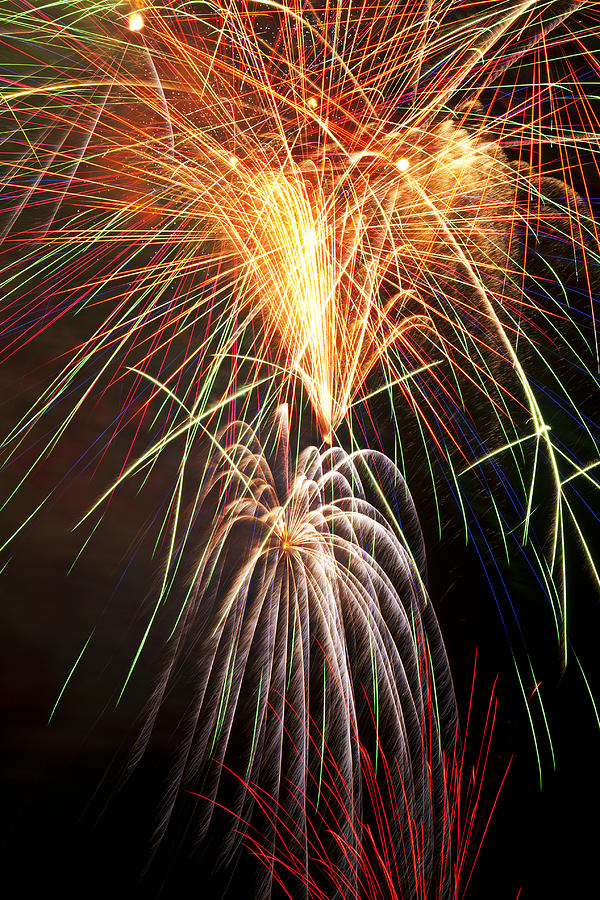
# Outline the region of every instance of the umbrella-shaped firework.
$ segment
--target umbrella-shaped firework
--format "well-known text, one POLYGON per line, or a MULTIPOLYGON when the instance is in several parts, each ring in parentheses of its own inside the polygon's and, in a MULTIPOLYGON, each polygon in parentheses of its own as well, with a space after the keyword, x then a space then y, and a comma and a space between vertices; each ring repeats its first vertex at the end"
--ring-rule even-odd
MULTIPOLYGON (((387 809, 392 857, 405 858, 398 866, 398 891, 417 896, 419 882, 427 896, 450 896, 452 874, 448 856, 453 805, 446 785, 445 764, 455 759, 456 719, 453 690, 443 643, 424 586, 424 553, 415 509, 399 470, 382 453, 310 448, 291 458, 286 407, 281 407, 263 441, 241 421, 226 426, 206 464, 201 488, 190 514, 201 532, 198 557, 164 673, 157 687, 137 753, 143 752, 166 691, 182 671, 194 689, 187 714, 182 717, 178 746, 157 835, 163 834, 182 786, 204 796, 194 828, 199 842, 209 834, 224 865, 231 862, 250 831, 261 835, 263 853, 274 855, 277 836, 301 858, 308 858, 309 823, 320 808, 321 842, 331 841, 328 858, 352 885, 360 876, 360 868, 349 854, 368 818, 368 776, 379 764, 398 787, 387 809), (229 810, 224 826, 214 823, 223 807, 229 810)), ((258 896, 271 894, 269 876, 258 896)))

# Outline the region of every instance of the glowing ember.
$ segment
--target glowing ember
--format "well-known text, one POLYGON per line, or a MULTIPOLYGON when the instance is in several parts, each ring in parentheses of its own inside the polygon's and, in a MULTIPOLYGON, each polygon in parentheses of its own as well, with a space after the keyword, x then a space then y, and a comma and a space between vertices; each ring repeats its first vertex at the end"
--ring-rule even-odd
POLYGON ((130 14, 128 20, 128 27, 130 31, 134 32, 138 32, 142 30, 144 26, 144 19, 141 13, 136 11, 131 13, 130 14))

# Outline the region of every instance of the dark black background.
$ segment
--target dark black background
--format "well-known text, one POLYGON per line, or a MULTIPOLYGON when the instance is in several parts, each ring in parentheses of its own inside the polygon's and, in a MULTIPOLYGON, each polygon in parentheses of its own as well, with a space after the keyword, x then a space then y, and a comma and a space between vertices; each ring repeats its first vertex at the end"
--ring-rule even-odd
MULTIPOLYGON (((123 770, 139 728, 142 707, 159 669, 167 623, 160 620, 120 703, 117 698, 152 605, 160 573, 160 556, 151 557, 157 501, 167 494, 177 474, 177 447, 173 447, 140 493, 132 483, 116 494, 98 531, 70 573, 69 568, 89 531, 71 531, 83 511, 92 504, 114 470, 110 462, 73 471, 3 556, 0 663, 2 667, 2 865, 0 881, 10 897, 59 892, 61 897, 207 897, 198 861, 175 855, 175 841, 146 872, 154 813, 168 765, 168 722, 134 777, 124 782, 123 770), (93 636, 50 725, 47 720, 65 679, 92 630, 93 636)), ((429 560, 431 593, 447 645, 461 714, 465 716, 475 655, 479 656, 474 721, 479 727, 497 673, 498 715, 482 809, 484 822, 508 763, 511 767, 484 842, 468 895, 476 900, 534 900, 596 896, 600 751, 600 733, 591 703, 573 657, 564 674, 546 615, 525 582, 515 584, 516 599, 529 635, 539 634, 534 649, 556 755, 556 770, 542 738, 542 791, 531 733, 499 616, 472 548, 463 546, 451 524, 439 541, 431 511, 415 496, 423 521, 429 560)), ((100 428, 117 412, 119 397, 110 395, 81 413, 63 442, 26 482, 16 501, 2 512, 3 535, 19 525, 92 443, 100 428)), ((45 363, 86 333, 86 321, 61 325, 3 371, 0 387, 0 414, 3 434, 14 423, 53 369, 45 363)), ((600 691, 600 611, 593 585, 579 556, 570 565, 570 634, 594 693, 600 691)), ((35 446, 1 474, 1 496, 6 496, 35 459, 35 446)), ((127 449, 125 437, 112 445, 113 459, 120 459, 127 449)), ((597 498, 591 490, 586 499, 598 509, 597 498)))

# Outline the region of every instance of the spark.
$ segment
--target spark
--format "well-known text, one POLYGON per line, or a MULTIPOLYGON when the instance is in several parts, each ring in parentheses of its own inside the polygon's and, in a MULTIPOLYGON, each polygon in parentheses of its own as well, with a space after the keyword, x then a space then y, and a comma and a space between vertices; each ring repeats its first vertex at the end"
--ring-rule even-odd
POLYGON ((131 32, 140 32, 144 27, 145 22, 142 14, 138 11, 134 11, 129 14, 128 21, 128 27, 131 32))

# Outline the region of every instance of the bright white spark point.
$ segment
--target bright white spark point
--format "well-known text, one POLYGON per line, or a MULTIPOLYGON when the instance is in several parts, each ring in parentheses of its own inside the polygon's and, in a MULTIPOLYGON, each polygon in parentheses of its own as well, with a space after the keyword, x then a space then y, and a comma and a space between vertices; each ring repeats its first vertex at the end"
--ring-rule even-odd
POLYGON ((317 100, 316 98, 311 96, 308 100, 308 104, 311 108, 315 108, 317 105, 317 100))
POLYGON ((409 161, 405 158, 400 158, 396 163, 397 169, 401 172, 406 172, 409 167, 409 161))
POLYGON ((311 246, 315 246, 317 242, 317 235, 314 229, 310 229, 305 232, 305 241, 306 245, 311 246))
POLYGON ((229 163, 232 168, 235 168, 238 164, 239 160, 238 159, 235 155, 231 155, 229 158, 229 163))
POLYGON ((144 19, 140 12, 133 12, 129 14, 128 24, 129 30, 133 32, 138 32, 142 30, 144 26, 144 19))

